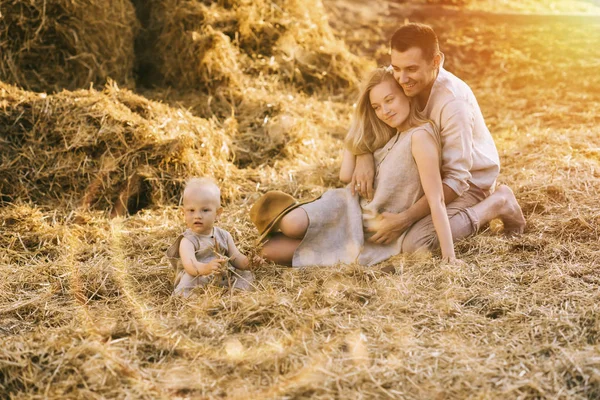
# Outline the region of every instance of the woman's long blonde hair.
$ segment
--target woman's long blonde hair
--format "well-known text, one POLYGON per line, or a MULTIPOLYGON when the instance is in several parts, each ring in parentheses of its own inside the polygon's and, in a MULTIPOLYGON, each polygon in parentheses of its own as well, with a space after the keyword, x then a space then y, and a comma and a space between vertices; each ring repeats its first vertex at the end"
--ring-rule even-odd
MULTIPOLYGON (((396 134, 397 130, 389 126, 379 119, 376 114, 371 105, 370 98, 370 93, 373 88, 379 84, 388 80, 398 84, 394 78, 391 68, 387 67, 380 67, 370 72, 361 88, 350 128, 345 140, 346 147, 355 155, 367 153, 372 153, 383 146, 396 134)), ((422 125, 431 121, 422 116, 417 107, 415 102, 411 97, 410 102, 410 112, 408 118, 408 123, 410 128, 422 125)))

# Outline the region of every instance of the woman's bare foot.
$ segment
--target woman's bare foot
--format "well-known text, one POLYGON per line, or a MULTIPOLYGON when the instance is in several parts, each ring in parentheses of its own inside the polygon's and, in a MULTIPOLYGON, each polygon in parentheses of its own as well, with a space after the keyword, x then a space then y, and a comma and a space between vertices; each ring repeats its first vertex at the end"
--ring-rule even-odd
POLYGON ((510 236, 518 234, 522 234, 526 226, 526 222, 521 209, 516 199, 512 190, 507 185, 501 185, 496 190, 492 196, 499 196, 502 200, 502 204, 499 209, 499 213, 498 217, 502 220, 504 227, 504 234, 510 236))

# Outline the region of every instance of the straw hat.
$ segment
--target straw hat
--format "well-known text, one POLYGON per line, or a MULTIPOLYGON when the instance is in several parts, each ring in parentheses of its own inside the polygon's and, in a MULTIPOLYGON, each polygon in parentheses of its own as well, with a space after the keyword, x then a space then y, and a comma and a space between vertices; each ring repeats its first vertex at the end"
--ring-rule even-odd
POLYGON ((299 202, 292 196, 280 191, 269 191, 261 196, 254 204, 250 210, 250 219, 256 227, 259 233, 258 243, 263 242, 266 237, 272 230, 285 214, 298 207, 304 204, 314 201, 314 200, 299 202))

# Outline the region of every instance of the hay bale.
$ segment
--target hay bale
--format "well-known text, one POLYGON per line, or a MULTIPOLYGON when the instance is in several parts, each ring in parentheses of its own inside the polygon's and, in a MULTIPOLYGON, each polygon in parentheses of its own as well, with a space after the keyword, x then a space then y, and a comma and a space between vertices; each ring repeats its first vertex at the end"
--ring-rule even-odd
POLYGON ((152 5, 149 28, 156 40, 156 52, 160 64, 159 68, 167 84, 182 88, 193 88, 213 91, 228 84, 230 90, 246 86, 245 82, 251 77, 273 76, 268 85, 279 81, 289 83, 309 92, 319 89, 334 90, 355 86, 367 66, 365 62, 349 52, 344 42, 336 38, 325 17, 326 13, 320 0, 300 1, 295 0, 255 1, 236 0, 214 3, 209 6, 200 1, 180 0, 156 0, 152 5))
POLYGON ((58 91, 64 88, 71 90, 88 86, 90 82, 103 85, 108 77, 124 85, 133 86, 134 39, 139 27, 134 8, 130 0, 117 0, 108 2, 99 0, 80 1, 64 0, 26 1, 20 0, 2 1, 0 9, 0 80, 36 91, 58 91))
POLYGON ((214 89, 220 86, 239 85, 242 74, 238 64, 239 50, 232 42, 227 33, 233 32, 230 28, 234 25, 233 14, 214 4, 210 7, 199 1, 167 0, 159 0, 151 3, 150 24, 149 28, 156 40, 155 56, 159 65, 158 70, 162 73, 165 83, 179 88, 214 89))
POLYGON ((290 0, 269 1, 261 0, 239 7, 238 14, 240 21, 240 37, 241 47, 249 53, 256 49, 263 72, 267 71, 277 75, 310 93, 322 89, 329 91, 335 91, 341 88, 354 88, 369 66, 368 62, 350 53, 344 41, 337 39, 329 23, 321 0, 312 0, 308 1, 290 0), (268 44, 273 43, 271 49, 257 44, 265 39, 268 44), (262 18, 256 18, 257 13, 262 18))
POLYGON ((244 180, 230 160, 230 140, 214 121, 193 117, 190 113, 148 100, 127 90, 121 90, 115 85, 107 85, 102 92, 94 90, 65 91, 52 95, 38 94, 0 83, 0 105, 4 111, 0 116, 0 191, 5 202, 21 199, 41 204, 83 205, 95 209, 110 210, 117 214, 132 212, 151 205, 178 201, 182 182, 192 175, 210 175, 223 182, 222 189, 224 199, 231 198, 237 183, 244 180))

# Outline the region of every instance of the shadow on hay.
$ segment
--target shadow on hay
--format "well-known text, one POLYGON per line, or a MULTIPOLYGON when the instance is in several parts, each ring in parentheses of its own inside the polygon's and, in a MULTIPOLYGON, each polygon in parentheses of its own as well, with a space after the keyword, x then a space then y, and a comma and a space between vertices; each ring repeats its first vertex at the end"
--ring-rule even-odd
POLYGON ((129 0, 76 2, 65 0, 56 0, 40 2, 33 2, 18 0, 8 0, 2 2, 2 15, 0 19, 0 81, 15 84, 30 90, 55 92, 64 89, 72 90, 89 86, 90 82, 103 85, 109 77, 124 85, 135 86, 132 70, 135 58, 133 42, 139 27, 133 6, 129 0))
POLYGON ((193 175, 212 175, 218 180, 225 179, 221 189, 225 200, 244 178, 231 162, 231 139, 212 121, 195 117, 190 113, 148 100, 113 85, 107 86, 104 91, 84 90, 48 95, 40 95, 0 83, 0 92, 5 111, 0 116, 0 139, 7 144, 0 149, 0 192, 8 199, 19 199, 49 206, 64 205, 112 211, 112 216, 133 213, 156 204, 177 203, 184 180, 193 175))

